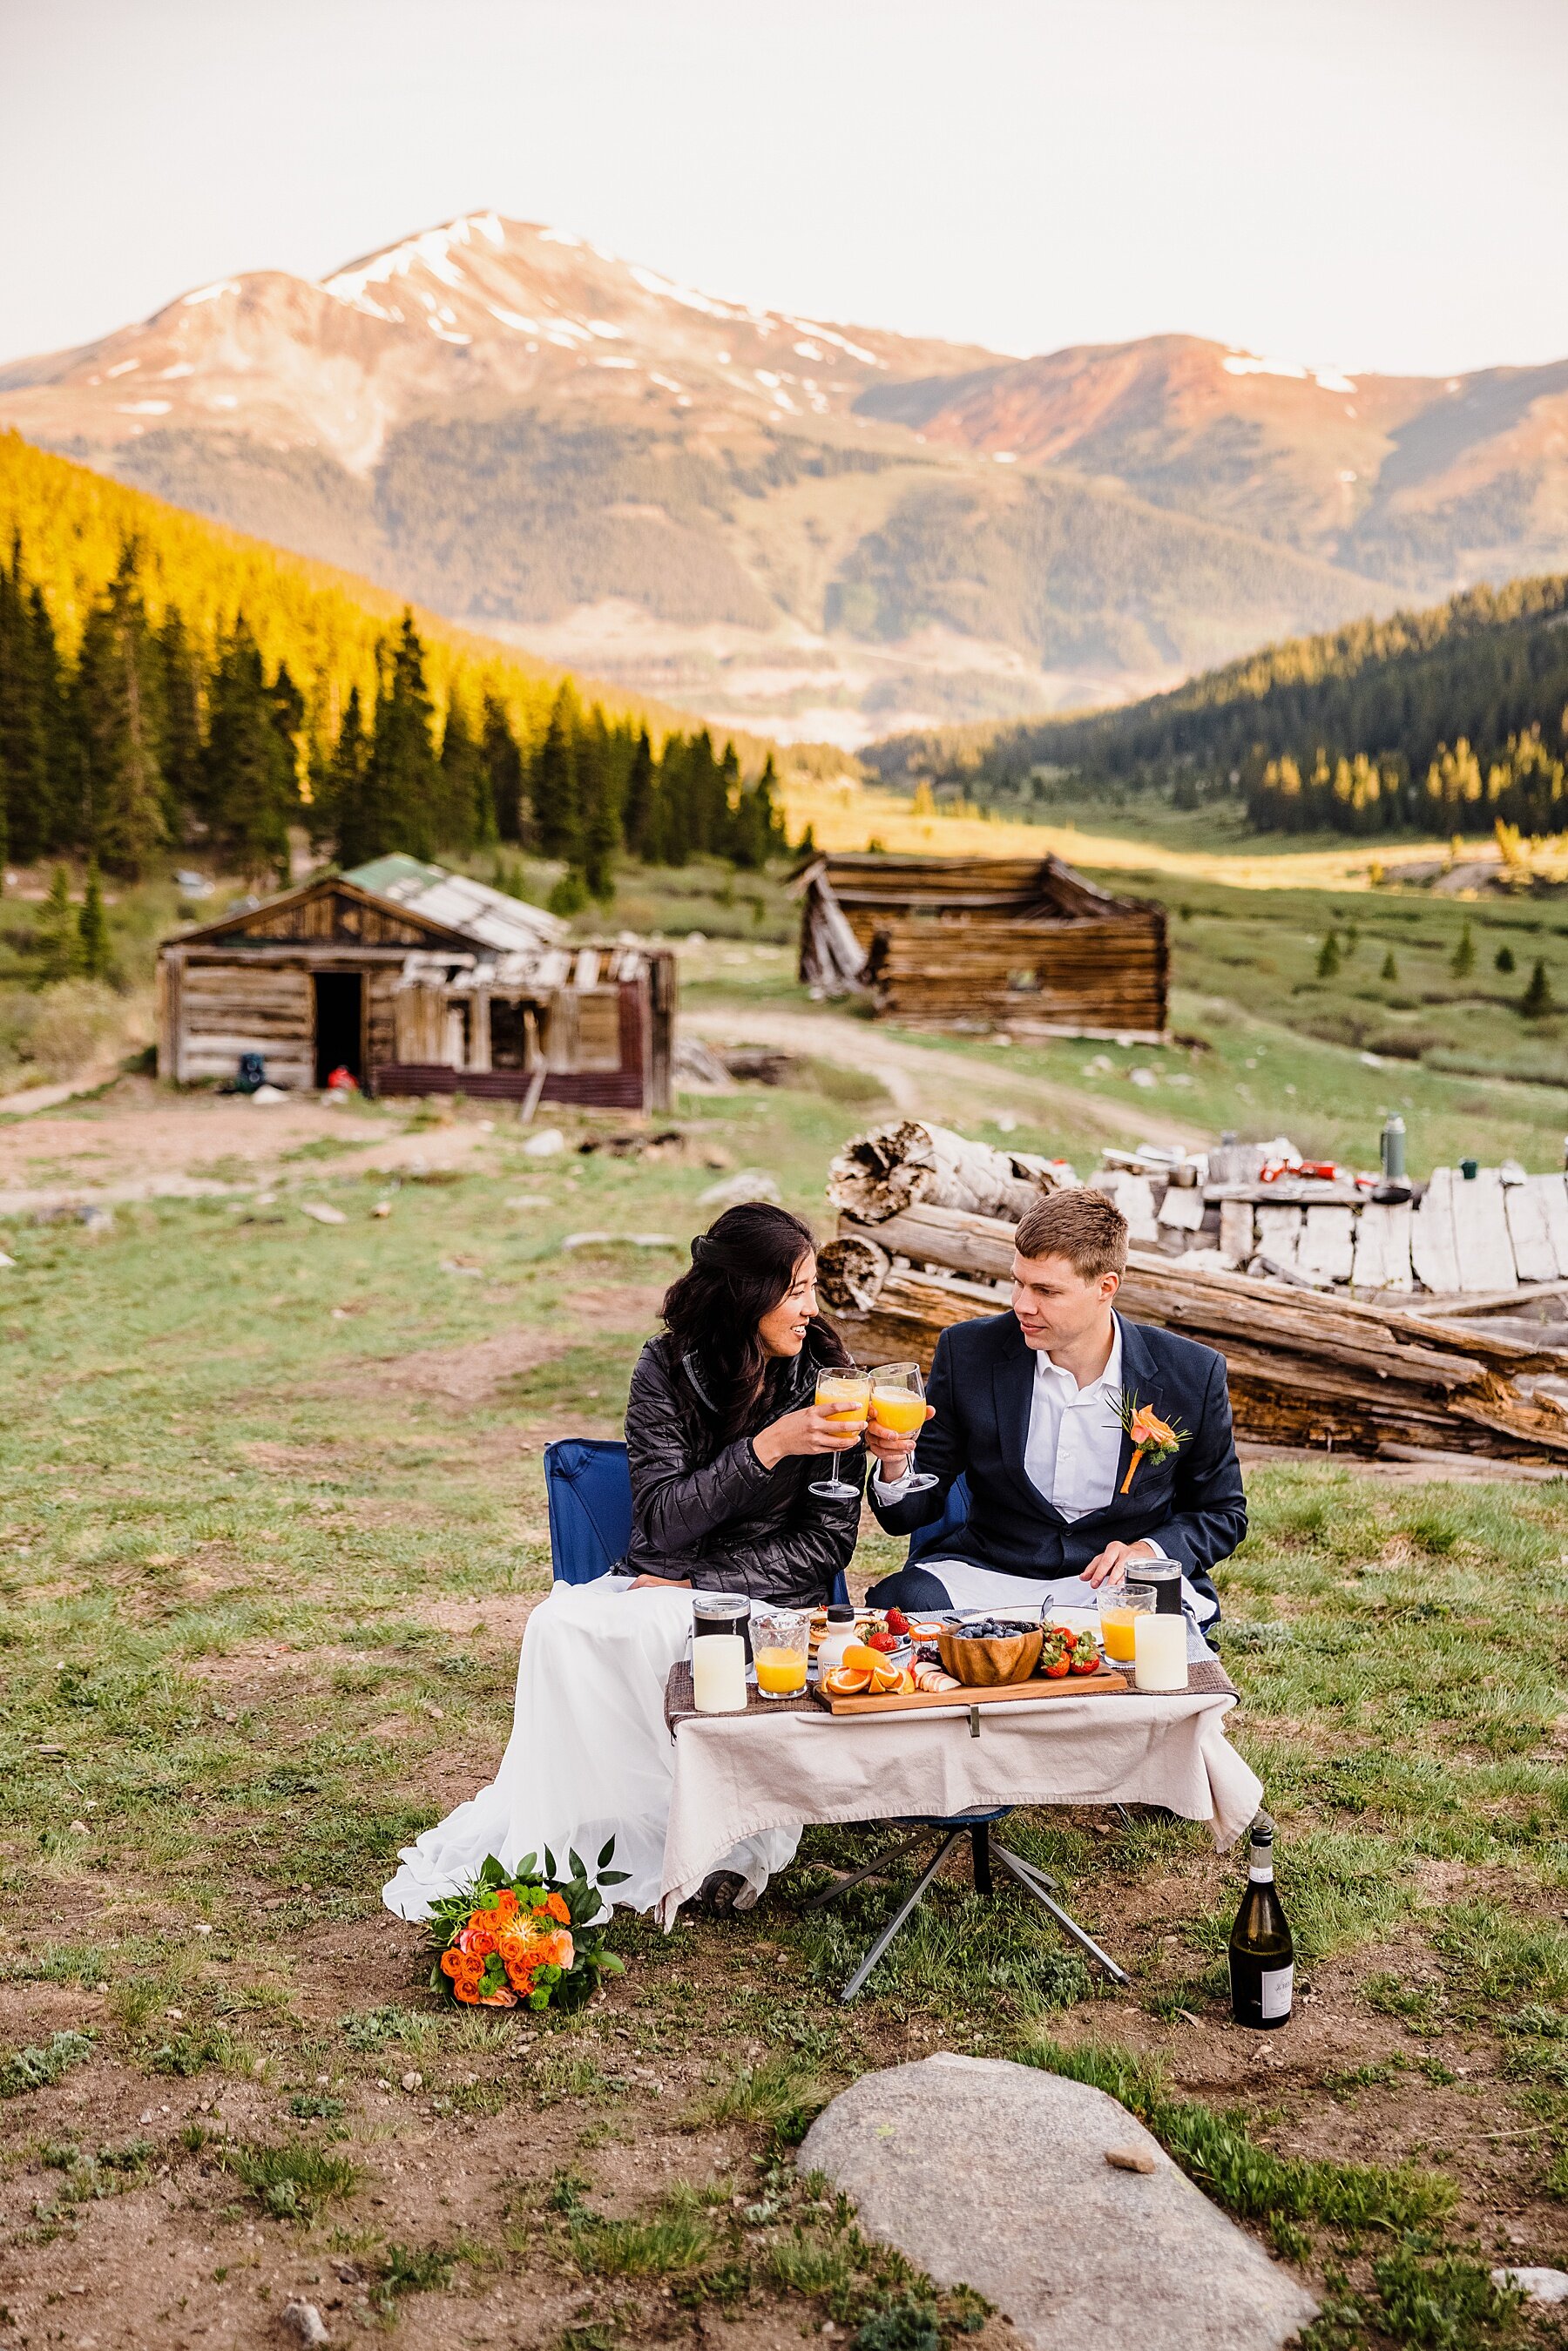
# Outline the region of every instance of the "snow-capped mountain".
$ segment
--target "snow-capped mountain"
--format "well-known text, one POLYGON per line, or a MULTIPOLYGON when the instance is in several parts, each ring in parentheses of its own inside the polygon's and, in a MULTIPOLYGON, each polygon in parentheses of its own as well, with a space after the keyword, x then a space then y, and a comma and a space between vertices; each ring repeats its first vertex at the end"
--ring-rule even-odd
POLYGON ((1123 697, 1281 635, 1513 572, 1568 566, 1568 364, 1446 380, 1359 377, 1176 336, 1026 359, 764 309, 709 295, 554 229, 478 212, 402 240, 315 282, 264 271, 196 288, 96 343, 0 369, 0 423, 205 514, 368 574, 453 616, 719 717, 850 742, 902 726, 1123 697))

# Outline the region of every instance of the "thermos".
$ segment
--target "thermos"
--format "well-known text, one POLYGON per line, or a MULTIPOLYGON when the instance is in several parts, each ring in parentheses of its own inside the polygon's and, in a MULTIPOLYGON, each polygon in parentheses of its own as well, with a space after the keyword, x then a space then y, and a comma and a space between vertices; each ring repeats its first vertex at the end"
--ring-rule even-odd
POLYGON ((1164 1614, 1180 1614, 1182 1611, 1181 1582, 1182 1571, 1179 1563, 1160 1554, 1153 1557, 1129 1558, 1125 1567, 1125 1583, 1128 1589, 1151 1591, 1155 1594, 1156 1613, 1164 1614))

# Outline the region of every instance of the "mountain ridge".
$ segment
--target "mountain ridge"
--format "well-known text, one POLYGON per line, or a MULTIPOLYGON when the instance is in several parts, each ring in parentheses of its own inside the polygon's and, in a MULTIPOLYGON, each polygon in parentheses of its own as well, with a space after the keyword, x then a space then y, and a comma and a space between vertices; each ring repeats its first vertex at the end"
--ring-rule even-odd
POLYGON ((264 270, 201 286, 89 344, 0 367, 0 424, 193 511, 354 571, 549 660, 786 740, 824 735, 848 744, 904 728, 1134 699, 1270 639, 1333 628, 1470 581, 1568 564, 1568 364, 1448 379, 1350 377, 1176 334, 1024 358, 723 299, 549 226, 476 211, 361 256, 317 282, 264 270))

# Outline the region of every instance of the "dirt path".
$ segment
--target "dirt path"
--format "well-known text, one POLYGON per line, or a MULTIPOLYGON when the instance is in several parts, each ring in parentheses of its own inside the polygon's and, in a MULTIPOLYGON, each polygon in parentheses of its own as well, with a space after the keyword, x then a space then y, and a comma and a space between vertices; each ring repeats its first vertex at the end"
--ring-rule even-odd
POLYGON ((713 1041, 775 1046, 868 1072, 883 1082, 898 1111, 910 1115, 939 1113, 950 1102, 967 1110, 979 1104, 1060 1117, 1106 1140, 1124 1139, 1132 1130, 1153 1142, 1192 1147, 1209 1140, 1204 1130, 1138 1103, 1124 1109, 1055 1081, 973 1061, 959 1053, 896 1038, 869 1023, 841 1015, 737 1006, 734 1008, 704 1007, 683 1009, 680 1021, 692 1033, 713 1041))

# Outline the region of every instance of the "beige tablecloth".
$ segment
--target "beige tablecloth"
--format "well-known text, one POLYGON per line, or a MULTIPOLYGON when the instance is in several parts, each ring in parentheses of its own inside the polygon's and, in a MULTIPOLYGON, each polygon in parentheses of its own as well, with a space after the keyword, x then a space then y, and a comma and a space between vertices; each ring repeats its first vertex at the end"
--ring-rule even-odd
POLYGON ((1148 1803, 1210 1825, 1217 1849, 1225 1850, 1251 1823, 1262 1799, 1262 1783, 1225 1737, 1224 1718, 1236 1700, 1233 1691, 1199 1690, 1174 1696, 1057 1697, 988 1704, 978 1709, 979 1737, 973 1737, 968 1709, 835 1719, 820 1707, 749 1707, 745 1714, 681 1719, 674 1732, 674 1777, 657 1915, 666 1928, 725 1855, 744 1837, 807 1823, 864 1822, 921 1813, 946 1814, 1004 1805, 1148 1803))

